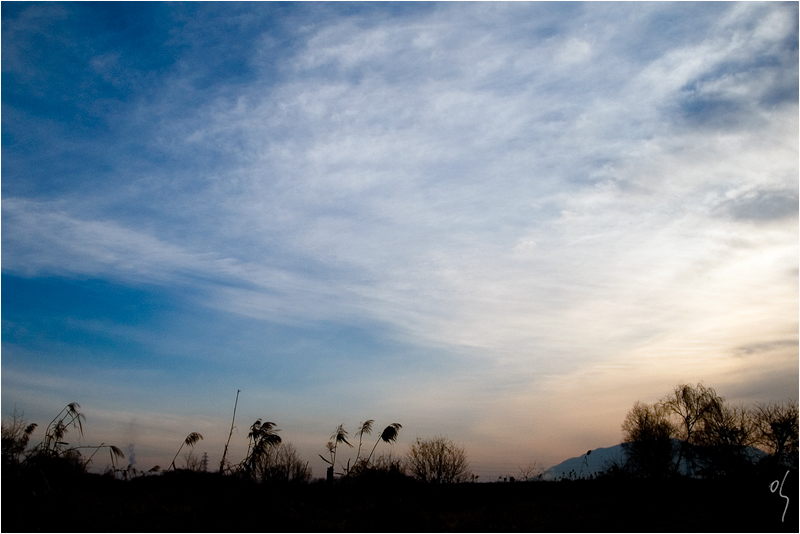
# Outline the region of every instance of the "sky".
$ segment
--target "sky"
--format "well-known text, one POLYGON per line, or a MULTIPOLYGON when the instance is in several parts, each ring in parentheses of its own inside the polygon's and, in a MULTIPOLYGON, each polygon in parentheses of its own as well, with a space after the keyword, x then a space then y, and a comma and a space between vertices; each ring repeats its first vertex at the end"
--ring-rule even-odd
POLYGON ((465 446, 474 472, 486 480, 534 462, 544 467, 622 440, 621 423, 635 401, 654 402, 680 383, 705 383, 733 404, 798 399, 798 3, 578 3, 50 3, 2 2, 2 416, 17 414, 44 425, 68 402, 79 402, 86 417, 81 443, 114 443, 141 469, 167 466, 188 432, 205 436, 194 448, 218 466, 240 389, 228 460, 239 461, 245 454, 247 427, 258 418, 274 422, 321 478, 326 441, 340 423, 353 435, 362 421, 403 424, 397 444, 376 450, 401 454, 417 438, 444 436, 465 446))

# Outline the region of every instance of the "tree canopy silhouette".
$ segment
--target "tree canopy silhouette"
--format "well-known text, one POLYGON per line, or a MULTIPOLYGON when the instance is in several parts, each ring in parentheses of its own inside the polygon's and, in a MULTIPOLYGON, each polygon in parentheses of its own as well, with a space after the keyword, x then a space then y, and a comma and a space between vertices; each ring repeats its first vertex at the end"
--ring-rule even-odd
POLYGON ((466 453, 463 447, 442 436, 429 439, 423 439, 419 438, 412 444, 408 453, 408 467, 410 472, 414 477, 423 482, 438 484, 464 482, 470 478, 469 467, 466 453))

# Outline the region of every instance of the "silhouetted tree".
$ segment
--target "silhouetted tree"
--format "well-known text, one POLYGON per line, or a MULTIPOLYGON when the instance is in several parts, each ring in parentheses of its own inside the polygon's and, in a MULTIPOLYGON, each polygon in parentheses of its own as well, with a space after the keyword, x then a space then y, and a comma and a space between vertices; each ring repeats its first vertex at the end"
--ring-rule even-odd
POLYGON ((674 416, 679 420, 678 435, 681 441, 678 457, 674 467, 676 473, 679 468, 683 458, 687 458, 691 467, 695 464, 691 446, 696 443, 695 436, 697 431, 701 431, 706 418, 716 410, 719 410, 724 399, 718 396, 712 388, 705 387, 701 382, 695 386, 681 384, 674 387, 673 392, 660 401, 660 405, 670 414, 674 416))
POLYGON ((752 411, 745 406, 730 406, 721 400, 704 414, 702 426, 695 434, 693 440, 697 445, 712 446, 736 446, 740 447, 753 445, 756 441, 756 427, 752 411))
POLYGON ((798 401, 790 401, 780 404, 774 403, 758 404, 754 411, 754 423, 756 428, 757 442, 761 446, 774 457, 782 461, 787 461, 796 467, 798 450, 798 401))
POLYGON ((408 470, 414 477, 423 482, 440 484, 447 483, 465 482, 470 479, 469 467, 466 453, 463 447, 444 437, 437 437, 432 439, 423 440, 418 437, 407 453, 408 470))
POLYGON ((755 469, 759 459, 752 446, 758 446, 773 455, 770 461, 776 460, 781 464, 797 467, 798 459, 798 402, 758 404, 754 409, 743 405, 731 406, 711 388, 699 383, 695 386, 683 384, 674 387, 672 392, 653 406, 637 403, 627 416, 623 428, 626 451, 632 471, 652 476, 661 473, 673 446, 666 436, 680 438, 676 460, 670 460, 674 474, 682 467, 688 467, 689 474, 706 477, 742 474, 755 469))
POLYGON ((756 440, 756 430, 752 411, 744 406, 730 406, 720 400, 713 408, 707 411, 702 420, 702 424, 693 436, 693 444, 695 456, 700 463, 702 475, 706 477, 713 476, 740 474, 747 470, 752 468, 754 459, 750 455, 748 447, 753 445, 756 440))
POLYGON ((672 473, 674 468, 673 438, 676 434, 676 427, 669 421, 667 411, 661 404, 651 405, 637 401, 627 414, 622 426, 627 469, 636 476, 655 477, 665 477, 672 473))

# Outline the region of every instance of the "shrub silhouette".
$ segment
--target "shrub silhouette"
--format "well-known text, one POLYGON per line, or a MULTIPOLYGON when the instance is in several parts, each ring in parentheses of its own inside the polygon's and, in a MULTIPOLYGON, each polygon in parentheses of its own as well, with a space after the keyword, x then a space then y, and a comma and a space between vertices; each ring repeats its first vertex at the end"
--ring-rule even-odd
POLYGON ((44 439, 26 455, 26 462, 48 463, 52 464, 57 461, 61 461, 61 463, 74 464, 79 471, 84 471, 96 453, 102 448, 108 448, 113 466, 117 459, 124 458, 124 454, 118 447, 102 443, 98 446, 89 445, 68 447, 69 443, 63 441, 71 426, 79 431, 80 436, 83 436, 82 422, 85 418, 84 414, 78 411, 80 404, 73 402, 65 406, 46 428, 44 439), (79 449, 96 449, 88 459, 84 461, 79 449))
POLYGON ((28 423, 22 415, 17 415, 15 411, 10 422, 2 421, 2 464, 4 469, 15 468, 19 463, 27 447, 31 435, 37 426, 37 423, 28 423))
POLYGON ((409 473, 421 482, 438 484, 464 482, 470 478, 469 468, 466 453, 463 447, 444 437, 439 436, 431 439, 424 439, 418 438, 407 453, 407 464, 409 473))
POLYGON ((204 460, 200 457, 195 454, 193 450, 191 450, 187 453, 184 453, 183 457, 184 461, 184 467, 183 469, 191 471, 200 472, 204 472, 204 460))
POLYGON ((77 476, 83 475, 96 454, 102 449, 108 450, 112 466, 116 468, 116 461, 124 457, 123 452, 116 446, 103 443, 99 445, 70 445, 66 440, 70 428, 76 429, 83 435, 84 414, 78 411, 80 407, 79 403, 73 402, 66 405, 46 427, 43 439, 34 447, 27 449, 28 444, 37 425, 28 423, 21 417, 14 416, 10 422, 3 424, 3 459, 4 467, 11 467, 11 475, 17 480, 25 478, 34 493, 45 494, 58 489, 64 482, 72 480, 77 476), (81 454, 81 449, 93 449, 92 453, 87 459, 81 454))
POLYGON ((544 469, 537 461, 533 461, 528 463, 525 467, 521 466, 518 467, 519 475, 519 480, 526 481, 541 480, 544 474, 544 469))
POLYGON ((247 466, 240 471, 240 475, 261 483, 304 483, 309 481, 311 477, 311 470, 307 462, 301 460, 293 444, 280 442, 270 444, 254 454, 251 454, 248 461, 243 464, 247 466))
POLYGON ((375 456, 368 466, 364 458, 358 463, 345 479, 346 480, 357 483, 378 484, 384 487, 389 485, 406 484, 414 479, 407 474, 407 462, 405 457, 396 455, 393 450, 375 456))

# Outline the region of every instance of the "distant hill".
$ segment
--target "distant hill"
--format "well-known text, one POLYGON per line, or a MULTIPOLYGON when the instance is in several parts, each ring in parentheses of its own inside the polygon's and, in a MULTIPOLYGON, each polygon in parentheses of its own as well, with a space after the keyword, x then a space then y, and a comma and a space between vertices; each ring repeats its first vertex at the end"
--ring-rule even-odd
MULTIPOLYGON (((623 464, 625 460, 625 453, 623 443, 608 447, 594 449, 583 455, 566 460, 546 470, 543 474, 543 478, 547 480, 574 479, 587 478, 600 473, 614 463, 623 464)), ((766 456, 765 452, 753 447, 746 447, 752 460, 756 462, 766 456)), ((688 472, 688 464, 682 460, 680 472, 684 474, 688 472)), ((677 451, 680 443, 678 440, 674 440, 675 444, 675 450, 677 451)))
POLYGON ((625 454, 622 443, 609 447, 593 449, 586 454, 566 460, 546 470, 543 475, 543 479, 550 480, 588 478, 592 475, 598 474, 607 468, 612 462, 624 463, 625 459, 625 454))

